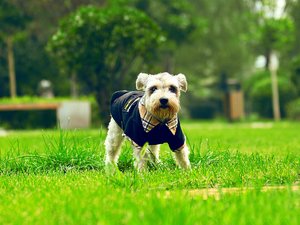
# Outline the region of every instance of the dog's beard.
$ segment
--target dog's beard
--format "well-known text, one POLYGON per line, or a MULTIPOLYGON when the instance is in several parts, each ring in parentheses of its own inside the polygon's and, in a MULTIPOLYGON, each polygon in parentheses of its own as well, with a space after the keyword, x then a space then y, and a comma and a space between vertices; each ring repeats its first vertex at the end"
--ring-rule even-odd
POLYGON ((148 105, 148 108, 146 105, 147 110, 157 118, 162 121, 165 122, 169 120, 170 120, 176 116, 180 108, 179 103, 180 102, 169 99, 169 101, 167 105, 163 107, 159 101, 152 102, 154 103, 148 105))

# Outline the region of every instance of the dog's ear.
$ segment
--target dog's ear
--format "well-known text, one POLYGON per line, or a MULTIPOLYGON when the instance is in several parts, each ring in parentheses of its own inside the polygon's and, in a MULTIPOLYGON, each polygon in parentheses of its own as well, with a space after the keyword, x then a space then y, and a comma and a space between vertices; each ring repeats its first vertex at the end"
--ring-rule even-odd
POLYGON ((139 90, 144 90, 145 87, 148 80, 148 77, 149 75, 145 73, 140 73, 137 78, 136 83, 136 89, 139 90))
POLYGON ((187 84, 186 77, 185 75, 180 73, 181 74, 176 75, 175 77, 177 78, 179 85, 181 91, 186 92, 187 90, 187 84))

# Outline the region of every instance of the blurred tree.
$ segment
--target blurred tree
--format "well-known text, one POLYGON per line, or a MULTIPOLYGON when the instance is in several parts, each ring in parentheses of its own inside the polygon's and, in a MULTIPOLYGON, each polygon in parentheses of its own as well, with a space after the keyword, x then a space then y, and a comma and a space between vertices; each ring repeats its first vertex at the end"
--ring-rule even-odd
POLYGON ((295 0, 290 3, 289 6, 288 10, 289 14, 293 20, 295 27, 295 37, 294 48, 293 50, 299 54, 300 52, 300 41, 299 43, 300 37, 300 12, 299 14, 300 8, 300 0, 295 0))
POLYGON ((176 53, 176 57, 180 62, 179 67, 188 70, 190 74, 195 74, 194 84, 198 84, 202 82, 209 83, 218 81, 222 73, 225 73, 231 77, 241 78, 253 63, 254 56, 253 47, 256 42, 256 30, 258 22, 258 16, 255 11, 253 1, 243 0, 232 0, 224 1, 220 0, 214 1, 205 0, 197 2, 190 0, 190 3, 194 5, 196 15, 205 18, 205 26, 198 29, 192 34, 192 40, 184 44, 176 53))
POLYGON ((121 7, 112 7, 100 8, 89 6, 91 7, 82 7, 61 21, 59 29, 49 42, 48 49, 57 59, 61 67, 69 74, 76 73, 80 81, 90 87, 93 91, 96 97, 99 107, 100 115, 105 123, 108 119, 110 94, 115 90, 122 88, 132 66, 138 59, 149 59, 155 51, 159 44, 165 39, 160 33, 159 27, 148 17, 143 13, 136 9, 121 7))
MULTIPOLYGON (((29 15, 30 19, 26 22, 26 26, 23 33, 27 34, 15 40, 14 48, 15 64, 19 66, 15 68, 17 76, 18 95, 37 95, 37 90, 38 82, 43 79, 50 80, 53 84, 55 95, 70 95, 70 81, 66 76, 62 76, 58 70, 57 65, 54 61, 50 59, 48 54, 45 50, 45 46, 49 38, 56 30, 60 19, 84 4, 103 5, 105 0, 63 0, 59 1, 53 0, 45 0, 41 1, 31 0, 24 1, 20 0, 10 0, 9 2, 21 12, 25 15, 29 15)), ((7 96, 10 91, 7 86, 8 82, 5 75, 7 72, 6 66, 2 65, 7 62, 5 55, 3 55, 7 50, 4 40, 0 38, 0 60, 0 82, 5 85, 0 90, 0 96, 7 96)))
MULTIPOLYGON (((233 0, 223 1, 219 0, 213 1, 206 0, 196 1, 190 0, 186 1, 180 0, 159 0, 155 1, 143 0, 47 0, 40 1, 32 0, 23 1, 19 0, 6 0, 25 15, 30 15, 31 20, 26 23, 26 36, 15 42, 14 51, 16 63, 18 94, 36 94, 37 83, 41 79, 48 79, 52 81, 55 93, 59 95, 68 95, 70 88, 69 76, 65 76, 58 70, 58 66, 50 59, 44 50, 45 45, 48 39, 55 31, 61 18, 85 4, 96 5, 133 6, 143 11, 161 27, 167 39, 155 58, 155 62, 151 62, 152 66, 151 70, 155 72, 167 69, 183 72, 188 76, 190 93, 207 100, 220 101, 221 96, 216 87, 221 75, 224 71, 229 77, 241 78, 251 73, 254 60, 257 54, 265 54, 264 47, 261 43, 263 30, 258 28, 265 24, 265 13, 274 13, 276 0, 233 0), (261 7, 267 9, 262 13, 261 7)), ((282 48, 280 64, 293 72, 292 80, 298 84, 298 90, 300 94, 300 61, 299 52, 300 24, 299 15, 300 5, 299 0, 286 0, 288 7, 288 11, 295 25, 296 37, 292 46, 287 52, 282 48)), ((6 40, 3 35, 0 39, 0 79, 1 85, 0 96, 7 95, 9 89, 6 68, 7 57, 6 52, 6 40)), ((133 70, 140 70, 141 61, 139 57, 135 62, 133 70)), ((127 75, 121 83, 131 80, 128 84, 132 86, 134 78, 127 75)), ((91 91, 88 85, 84 85, 84 93, 91 91)), ((289 37, 281 34, 279 39, 289 37)), ((86 82, 77 82, 81 86, 86 82)), ((194 98, 197 105, 199 98, 194 98)))
POLYGON ((16 97, 17 94, 16 87, 15 62, 14 61, 14 39, 18 35, 20 35, 20 32, 24 30, 25 26, 29 19, 30 18, 26 15, 24 13, 8 0, 0 0, 0 25, 1 23, 0 36, 5 40, 7 49, 7 58, 9 75, 10 89, 10 93, 11 97, 16 97))
MULTIPOLYGON (((279 82, 277 78, 278 63, 278 59, 277 55, 280 55, 281 66, 281 70, 284 70, 284 66, 287 57, 286 56, 291 50, 294 37, 294 26, 293 22, 289 18, 284 16, 286 7, 286 5, 281 5, 279 1, 269 0, 271 1, 265 1, 264 7, 262 8, 263 16, 261 21, 260 32, 260 39, 258 44, 260 52, 260 55, 264 55, 266 60, 265 71, 270 70, 271 76, 272 103, 272 105, 274 118, 276 121, 280 120, 281 114, 280 98, 284 98, 283 93, 280 92, 279 87, 279 82)), ((287 76, 286 79, 290 79, 287 76)), ((267 102, 264 103, 267 105, 267 102)))
POLYGON ((173 72, 175 68, 175 53, 179 46, 188 41, 192 33, 197 27, 201 25, 202 18, 198 16, 193 16, 193 5, 187 1, 183 0, 161 0, 157 1, 143 0, 133 0, 133 5, 137 8, 143 11, 159 24, 167 38, 167 41, 162 50, 162 56, 161 58, 164 63, 163 67, 165 71, 173 72))
POLYGON ((270 60, 270 56, 272 51, 277 51, 283 54, 291 51, 294 40, 294 25, 292 21, 288 18, 281 18, 277 19, 273 18, 266 18, 261 26, 260 34, 260 38, 258 46, 259 50, 259 54, 265 55, 266 61, 265 69, 268 70, 270 60))
POLYGON ((79 7, 85 5, 103 5, 106 0, 59 0, 61 1, 53 0, 42 0, 44 1, 28 0, 24 1, 20 0, 11 0, 18 8, 27 14, 31 15, 32 19, 29 24, 28 29, 32 35, 38 39, 38 41, 44 42, 48 41, 49 38, 56 30, 60 19, 65 16, 77 9, 79 7))
POLYGON ((291 17, 293 21, 295 28, 295 36, 294 41, 292 46, 291 55, 288 59, 292 58, 291 63, 292 61, 291 69, 290 67, 292 76, 291 78, 293 82, 297 87, 298 95, 300 95, 300 41, 299 43, 300 37, 300 0, 296 0, 291 2, 290 3, 288 9, 289 14, 291 17))
MULTIPOLYGON (((223 113, 222 100, 223 102, 223 93, 220 89, 222 80, 222 74, 226 74, 227 78, 234 78, 241 81, 246 77, 253 66, 255 57, 255 51, 254 47, 258 40, 257 29, 258 23, 260 18, 255 9, 255 2, 250 0, 232 0, 224 1, 220 0, 212 1, 207 0, 197 1, 188 0, 193 7, 193 12, 192 16, 202 18, 202 25, 198 27, 191 35, 190 39, 176 50, 176 69, 188 75, 189 84, 189 94, 193 94, 196 100, 195 104, 209 105, 207 111, 217 110, 215 114, 223 113)), ((187 105, 191 105, 190 100, 187 105)))
MULTIPOLYGON (((244 84, 244 88, 246 96, 249 100, 249 106, 251 110, 257 113, 261 116, 265 118, 273 118, 272 94, 271 85, 271 77, 269 71, 262 70, 252 75, 244 84)), ((282 116, 286 116, 286 107, 289 101, 290 101, 296 97, 296 90, 295 86, 291 81, 288 76, 279 73, 278 80, 278 87, 280 94, 280 112, 282 116)))

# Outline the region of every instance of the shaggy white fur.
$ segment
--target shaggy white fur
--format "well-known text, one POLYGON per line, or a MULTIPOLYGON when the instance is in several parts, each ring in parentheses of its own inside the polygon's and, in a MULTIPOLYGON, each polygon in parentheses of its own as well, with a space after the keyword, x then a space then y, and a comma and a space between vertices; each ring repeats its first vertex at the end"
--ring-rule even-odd
MULTIPOLYGON (((181 74, 174 76, 166 72, 153 75, 149 75, 144 73, 140 73, 136 81, 136 89, 145 91, 144 97, 145 108, 151 113, 162 121, 168 121, 176 116, 180 108, 180 103, 179 99, 180 95, 180 91, 187 91, 187 84, 185 75, 181 74), (162 106, 161 99, 166 99, 167 104, 162 106)), ((112 117, 108 127, 107 136, 105 142, 106 153, 105 160, 105 164, 108 166, 112 164, 117 165, 122 143, 124 139, 123 131, 112 117)), ((159 157, 160 145, 149 145, 147 149, 143 150, 144 149, 133 144, 133 154, 135 158, 135 166, 139 171, 145 169, 148 160, 152 160, 154 162, 159 162, 159 157)), ((177 164, 180 167, 186 169, 190 168, 189 153, 189 149, 185 143, 184 146, 174 152, 175 157, 177 164)))

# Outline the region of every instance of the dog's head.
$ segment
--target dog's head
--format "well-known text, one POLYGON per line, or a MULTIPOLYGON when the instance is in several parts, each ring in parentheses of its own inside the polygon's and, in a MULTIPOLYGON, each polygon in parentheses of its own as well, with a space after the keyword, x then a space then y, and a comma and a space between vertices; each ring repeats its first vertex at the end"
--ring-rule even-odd
POLYGON ((184 74, 172 75, 166 72, 153 75, 142 73, 139 74, 136 81, 136 86, 137 90, 141 90, 145 91, 144 100, 145 106, 148 111, 163 121, 171 119, 177 114, 180 108, 180 103, 179 99, 180 95, 180 91, 187 92, 187 83, 186 78, 184 74))

